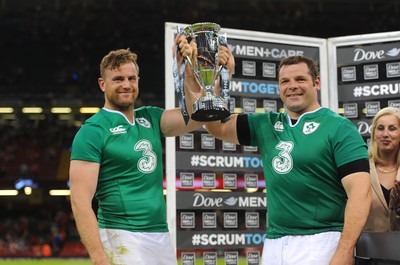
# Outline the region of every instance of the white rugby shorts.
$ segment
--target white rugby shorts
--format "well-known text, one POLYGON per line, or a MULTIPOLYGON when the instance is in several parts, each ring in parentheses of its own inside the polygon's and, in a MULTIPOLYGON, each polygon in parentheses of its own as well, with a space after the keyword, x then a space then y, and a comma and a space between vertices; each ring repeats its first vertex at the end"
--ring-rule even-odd
POLYGON ((173 248, 169 232, 131 232, 123 230, 113 229, 99 229, 102 243, 111 264, 130 265, 134 264, 137 265, 149 265, 153 264, 162 265, 176 265, 177 263, 176 254, 173 248))
POLYGON ((328 265, 337 248, 341 233, 339 232, 325 232, 312 235, 292 236, 286 236, 276 239, 265 239, 263 248, 262 259, 262 265, 311 265, 328 265))

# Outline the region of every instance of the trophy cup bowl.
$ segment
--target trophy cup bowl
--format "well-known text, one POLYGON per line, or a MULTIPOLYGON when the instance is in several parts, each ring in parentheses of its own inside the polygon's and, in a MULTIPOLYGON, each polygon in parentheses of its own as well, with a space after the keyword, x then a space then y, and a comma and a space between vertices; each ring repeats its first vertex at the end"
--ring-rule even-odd
POLYGON ((206 22, 208 23, 196 23, 189 26, 184 29, 184 33, 187 37, 189 41, 194 38, 198 49, 196 58, 190 64, 195 77, 200 85, 202 90, 202 95, 193 105, 192 119, 198 121, 209 121, 222 120, 230 116, 230 112, 228 106, 228 101, 215 93, 215 87, 218 82, 222 66, 218 66, 218 49, 221 44, 226 45, 226 40, 222 40, 222 38, 218 35, 221 28, 217 23, 206 22))

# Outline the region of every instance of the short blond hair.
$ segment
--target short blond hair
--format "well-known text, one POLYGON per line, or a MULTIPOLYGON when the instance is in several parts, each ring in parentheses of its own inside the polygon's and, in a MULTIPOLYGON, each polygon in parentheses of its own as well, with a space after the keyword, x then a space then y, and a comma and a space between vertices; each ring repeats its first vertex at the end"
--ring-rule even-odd
POLYGON ((133 52, 131 52, 128 47, 128 49, 121 49, 110 51, 107 55, 102 58, 100 65, 100 75, 103 79, 104 78, 105 72, 107 69, 112 70, 118 68, 123 64, 129 63, 132 62, 136 66, 138 73, 139 71, 139 67, 137 63, 137 54, 133 52))

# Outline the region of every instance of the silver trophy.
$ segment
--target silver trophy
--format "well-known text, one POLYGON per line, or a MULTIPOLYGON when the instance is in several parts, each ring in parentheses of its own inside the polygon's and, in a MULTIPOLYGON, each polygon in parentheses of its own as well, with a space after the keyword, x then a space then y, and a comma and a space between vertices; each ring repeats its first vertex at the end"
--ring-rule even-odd
POLYGON ((230 116, 229 105, 229 73, 227 68, 220 65, 218 65, 218 49, 220 45, 227 45, 226 38, 218 35, 221 28, 217 23, 197 23, 186 27, 183 32, 187 37, 189 41, 194 38, 197 45, 197 57, 192 62, 188 57, 187 59, 197 80, 199 83, 203 92, 201 97, 193 104, 192 119, 198 121, 207 121, 224 120, 230 116), (220 90, 219 97, 215 92, 215 87, 219 79, 220 78, 220 90))

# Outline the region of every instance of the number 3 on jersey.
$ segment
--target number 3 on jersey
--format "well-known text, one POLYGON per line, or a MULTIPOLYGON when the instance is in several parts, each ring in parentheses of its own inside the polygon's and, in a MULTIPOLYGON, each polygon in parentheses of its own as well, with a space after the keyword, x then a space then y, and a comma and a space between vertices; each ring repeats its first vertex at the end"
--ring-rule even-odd
POLYGON ((293 166, 293 162, 291 154, 291 152, 293 149, 294 144, 292 142, 280 141, 275 147, 276 149, 281 150, 278 154, 278 156, 273 157, 272 164, 273 168, 277 173, 281 174, 285 174, 289 172, 292 168, 293 166))
POLYGON ((151 143, 149 141, 145 140, 141 140, 135 144, 134 149, 136 151, 140 151, 142 152, 142 156, 143 157, 138 160, 137 165, 138 169, 143 173, 147 174, 153 172, 155 169, 157 165, 157 157, 155 153, 153 152, 151 143))

